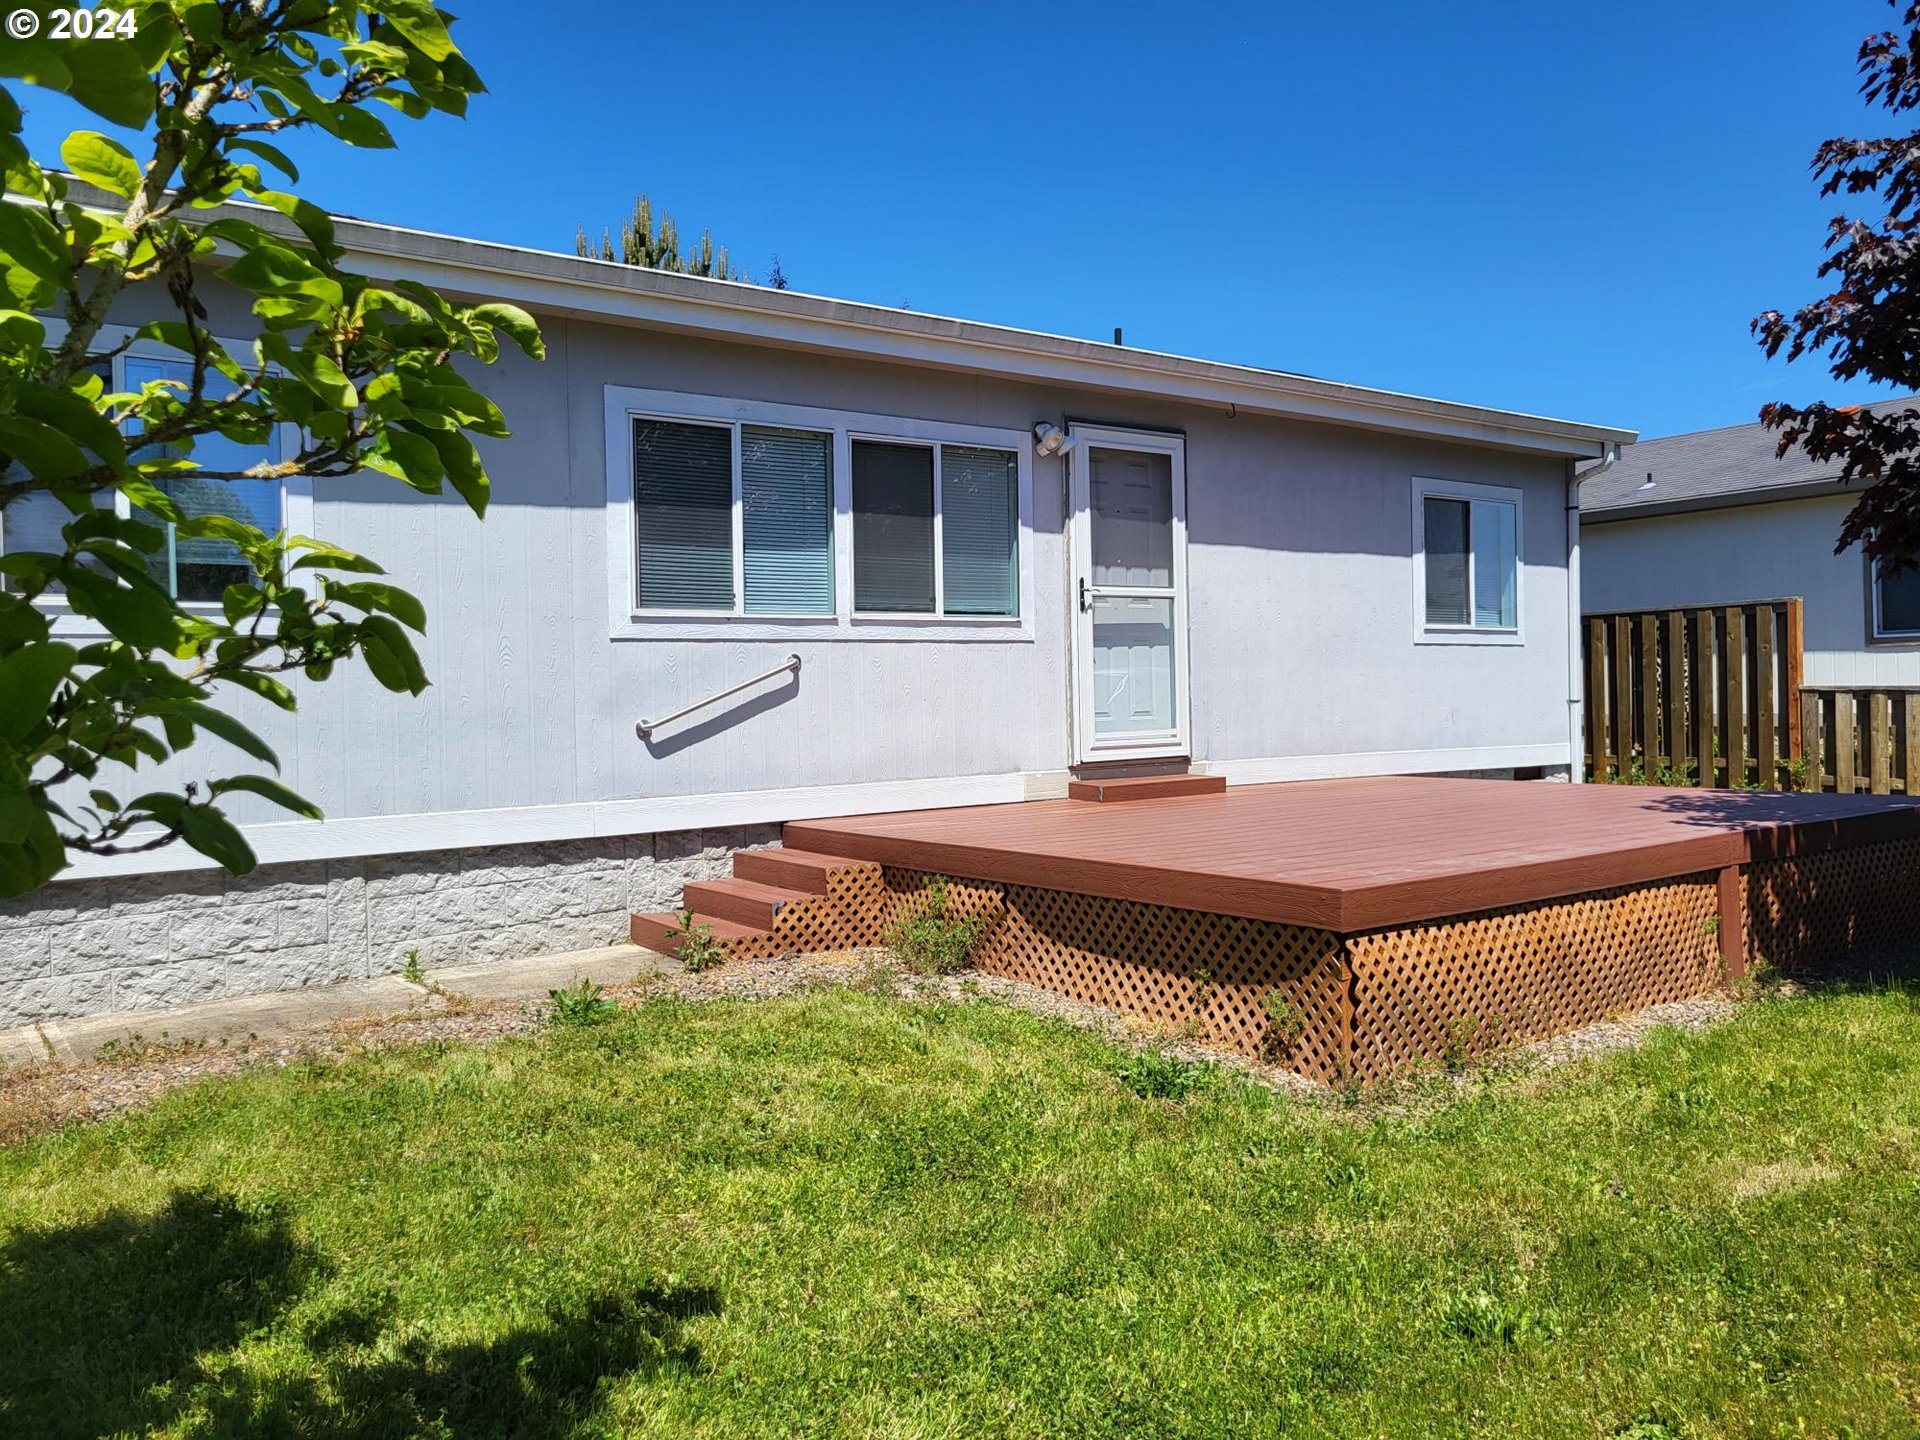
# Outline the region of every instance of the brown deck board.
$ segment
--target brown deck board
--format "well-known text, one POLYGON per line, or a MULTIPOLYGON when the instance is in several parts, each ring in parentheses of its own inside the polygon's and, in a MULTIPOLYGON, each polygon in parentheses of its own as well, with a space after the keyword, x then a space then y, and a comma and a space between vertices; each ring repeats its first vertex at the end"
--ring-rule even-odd
POLYGON ((1920 833, 1920 805, 1907 797, 1801 795, 1402 777, 1378 777, 1234 787, 1217 794, 1162 797, 1147 805, 1095 805, 1063 799, 792 822, 784 828, 789 845, 921 870, 1197 909, 1350 932, 1633 884, 1789 854, 1920 833))

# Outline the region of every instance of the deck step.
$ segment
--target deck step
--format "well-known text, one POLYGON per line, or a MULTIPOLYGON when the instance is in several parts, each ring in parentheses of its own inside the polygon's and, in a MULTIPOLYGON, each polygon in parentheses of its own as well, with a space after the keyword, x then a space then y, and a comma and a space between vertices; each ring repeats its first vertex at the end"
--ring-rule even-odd
MULTIPOLYGON (((635 945, 661 953, 677 956, 681 911, 630 915, 630 938, 635 945)), ((708 926, 714 939, 726 942, 765 938, 769 932, 765 929, 741 924, 695 911, 694 922, 708 926)))
POLYGON ((1174 774, 1125 778, 1076 780, 1069 783, 1068 798, 1101 803, 1132 801, 1225 792, 1226 784, 1225 776, 1200 774, 1174 774))
POLYGON ((734 875, 739 878, 819 895, 827 893, 826 877, 830 871, 873 863, 809 851, 781 847, 738 851, 733 856, 734 875))
POLYGON ((709 881, 690 881, 683 886, 683 908, 764 931, 770 930, 779 911, 786 903, 814 898, 814 892, 793 889, 739 878, 709 881))

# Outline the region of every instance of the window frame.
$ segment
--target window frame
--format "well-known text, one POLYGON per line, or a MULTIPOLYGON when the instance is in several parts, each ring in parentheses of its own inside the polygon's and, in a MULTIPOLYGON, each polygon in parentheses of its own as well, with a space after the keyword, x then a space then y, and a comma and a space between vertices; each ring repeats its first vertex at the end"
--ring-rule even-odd
POLYGON ((1868 642, 1877 646, 1920 646, 1920 628, 1909 630, 1890 630, 1884 624, 1882 610, 1882 583, 1878 564, 1870 558, 1865 558, 1867 584, 1868 642))
MULTIPOLYGON (((1416 644, 1523 645, 1525 630, 1526 535, 1523 491, 1517 488, 1415 475, 1412 482, 1412 603, 1413 637, 1416 644), (1430 498, 1510 504, 1514 511, 1514 589, 1515 621, 1512 626, 1484 626, 1470 620, 1464 625, 1430 624, 1426 614, 1425 502, 1430 498)), ((1469 617, 1474 612, 1476 574, 1471 538, 1466 555, 1469 617)))
MULTIPOLYGON (((126 361, 190 363, 181 352, 149 340, 135 338, 135 327, 104 324, 93 342, 102 349, 125 345, 112 358, 111 390, 127 391, 126 361)), ((313 533, 312 476, 281 476, 281 528, 291 535, 313 533)), ((53 619, 54 635, 98 637, 108 633, 95 618, 74 612, 63 594, 44 596, 37 602, 53 619)), ((282 457, 298 453, 300 443, 299 427, 291 424, 277 425, 282 457)), ((223 609, 220 601, 179 600, 175 602, 189 614, 220 615, 223 609)), ((64 338, 69 328, 64 320, 42 316, 49 344, 64 338)), ((252 342, 216 335, 214 340, 231 354, 246 355, 252 351, 252 342)), ((114 512, 121 518, 132 518, 132 505, 123 491, 114 491, 114 512)), ((0 528, 0 553, 4 553, 4 531, 0 528)), ((130 454, 138 445, 129 443, 130 454)))
POLYGON ((609 628, 612 639, 767 640, 842 639, 1032 642, 1034 635, 1032 459, 1030 438, 1025 431, 700 394, 608 385, 605 389, 606 526, 609 628), (637 602, 637 535, 633 488, 632 430, 634 420, 732 426, 735 605, 733 611, 641 609, 637 602), (747 612, 744 608, 744 530, 739 469, 742 425, 830 434, 834 612, 787 616, 747 612), (854 608, 852 447, 855 441, 922 446, 933 450, 935 612, 861 612, 854 608), (1009 617, 946 614, 941 447, 948 444, 1000 450, 1015 454, 1017 481, 1017 613, 1009 617))

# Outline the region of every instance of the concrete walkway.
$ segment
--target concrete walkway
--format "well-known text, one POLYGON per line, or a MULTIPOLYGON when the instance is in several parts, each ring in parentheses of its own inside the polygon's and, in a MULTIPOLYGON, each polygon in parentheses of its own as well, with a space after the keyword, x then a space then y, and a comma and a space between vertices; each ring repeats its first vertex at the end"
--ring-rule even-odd
POLYGON ((680 969, 676 960, 631 945, 618 945, 519 960, 433 969, 420 985, 396 976, 234 997, 172 1007, 45 1022, 0 1031, 0 1070, 31 1064, 73 1064, 90 1060, 111 1043, 214 1043, 276 1038, 349 1020, 381 1017, 443 1006, 448 996, 486 1003, 544 1000, 550 991, 586 978, 604 984, 619 984, 680 969))

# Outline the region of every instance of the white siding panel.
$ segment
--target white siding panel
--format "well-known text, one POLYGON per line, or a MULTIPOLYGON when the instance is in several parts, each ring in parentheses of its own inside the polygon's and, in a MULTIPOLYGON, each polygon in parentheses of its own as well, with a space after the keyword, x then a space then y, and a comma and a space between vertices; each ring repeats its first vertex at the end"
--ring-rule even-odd
POLYGON ((1836 556, 1833 546, 1852 499, 1835 496, 1584 526, 1582 534, 1583 609, 1589 611, 1729 603, 1796 596, 1805 600, 1806 681, 1809 685, 1843 687, 1920 686, 1920 645, 1871 643, 1866 561, 1856 547, 1836 556))

